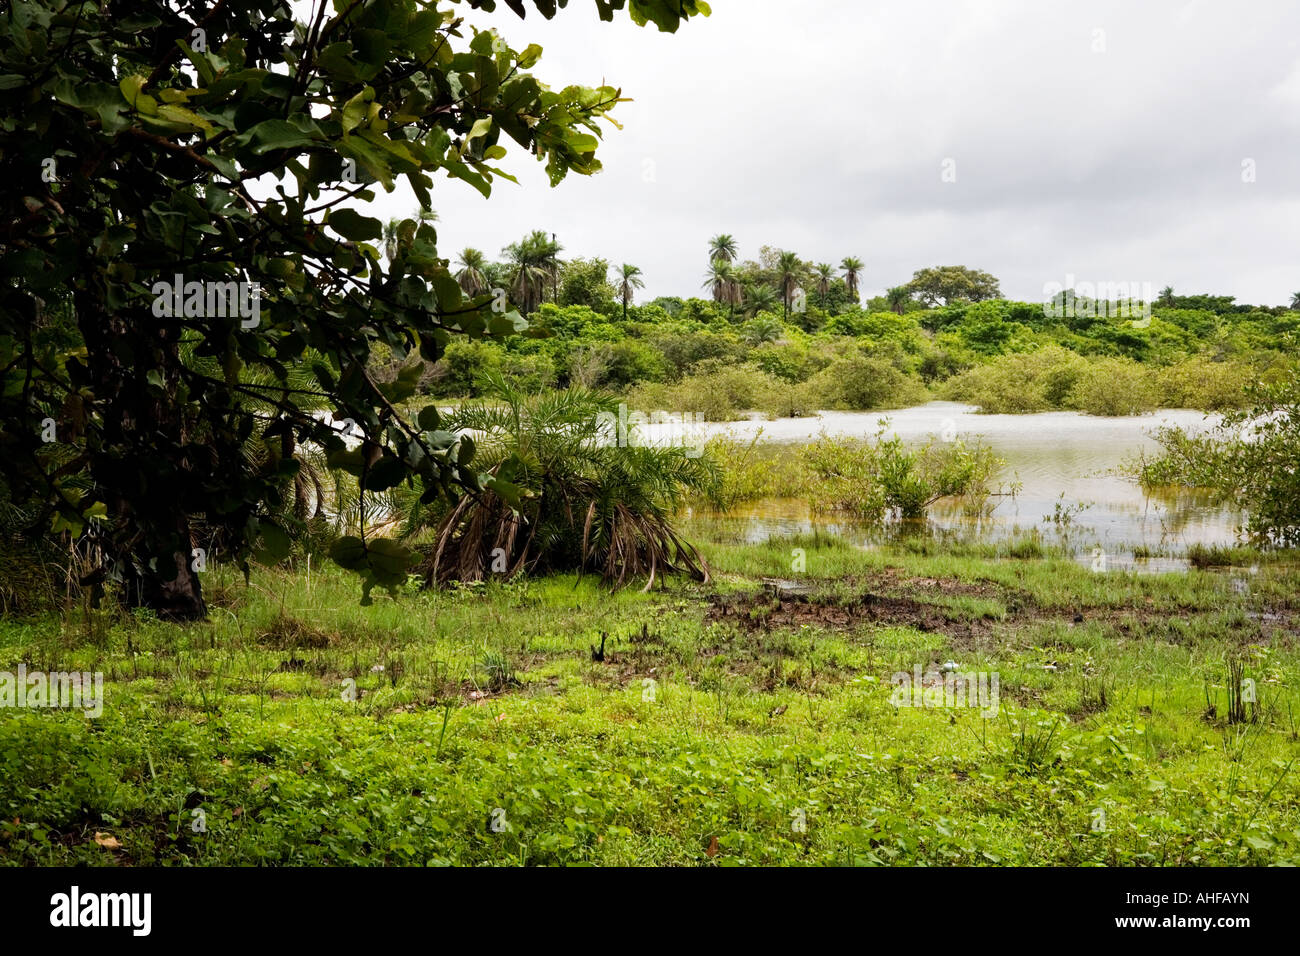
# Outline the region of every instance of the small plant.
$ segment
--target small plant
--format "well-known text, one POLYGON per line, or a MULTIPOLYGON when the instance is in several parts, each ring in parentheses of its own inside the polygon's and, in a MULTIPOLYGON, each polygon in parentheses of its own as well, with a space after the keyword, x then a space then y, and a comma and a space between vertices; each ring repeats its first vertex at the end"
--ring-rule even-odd
POLYGON ((1074 524, 1077 517, 1092 506, 1092 503, 1078 502, 1071 504, 1065 504, 1065 495, 1063 491, 1059 496, 1059 500, 1053 505, 1053 514, 1044 516, 1043 523, 1051 523, 1061 530, 1067 530, 1074 524))
POLYGON ((1024 718, 1020 719, 1018 733, 1012 728, 1012 760, 1025 774, 1032 774, 1056 762, 1056 739, 1062 718, 1058 717, 1055 721, 1039 720, 1031 722, 1024 718))
POLYGON ((521 685, 513 663, 507 655, 498 650, 486 647, 480 659, 480 667, 485 677, 484 686, 489 693, 497 693, 509 687, 515 687, 521 685))

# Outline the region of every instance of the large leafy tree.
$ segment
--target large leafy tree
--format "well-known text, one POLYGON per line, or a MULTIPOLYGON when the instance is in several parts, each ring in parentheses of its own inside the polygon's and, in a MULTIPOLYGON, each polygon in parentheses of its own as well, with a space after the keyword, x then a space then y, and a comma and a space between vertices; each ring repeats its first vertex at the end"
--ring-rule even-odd
MULTIPOLYGON (((541 47, 512 48, 496 33, 467 25, 464 6, 433 0, 313 0, 302 23, 284 0, 136 0, 124 5, 69 0, 26 0, 0 9, 0 365, 0 474, 14 497, 38 503, 31 529, 98 530, 105 572, 120 577, 127 598, 176 617, 199 617, 205 610, 194 552, 201 526, 241 561, 254 550, 269 560, 286 554, 292 526, 284 498, 300 468, 297 452, 305 442, 328 449, 331 464, 351 471, 367 493, 417 481, 427 499, 488 487, 510 500, 509 466, 485 479, 472 466, 473 445, 443 428, 435 409, 406 412, 421 366, 412 359, 394 382, 377 382, 366 366, 373 346, 386 345, 396 357, 436 361, 453 336, 512 335, 526 326, 517 313, 494 310, 493 296, 467 297, 437 249, 434 224, 409 218, 393 228, 392 261, 381 255, 383 224, 351 207, 404 179, 422 208, 430 208, 437 175, 459 179, 488 196, 510 141, 542 160, 553 185, 570 173, 595 173, 600 120, 621 98, 611 86, 550 88, 530 73, 541 47), (322 405, 341 426, 325 425, 322 405)), ((410 556, 394 543, 361 535, 339 541, 334 558, 363 576, 366 588, 402 582, 410 556)), ((620 10, 667 31, 708 8, 702 0, 595 0, 602 20, 620 10)), ((468 0, 482 21, 497 5, 491 0, 468 0)), ((547 18, 567 0, 531 0, 547 18)), ((504 3, 523 17, 525 0, 504 3)))
POLYGON ((941 303, 946 305, 961 301, 976 302, 1000 298, 1001 292, 997 279, 989 273, 960 266, 944 266, 917 270, 908 286, 909 290, 922 302, 932 307, 941 303))

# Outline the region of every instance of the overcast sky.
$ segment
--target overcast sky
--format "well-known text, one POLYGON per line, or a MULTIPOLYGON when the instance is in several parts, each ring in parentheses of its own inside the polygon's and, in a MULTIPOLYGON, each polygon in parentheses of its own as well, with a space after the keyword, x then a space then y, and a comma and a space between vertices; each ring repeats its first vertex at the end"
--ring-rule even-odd
MULTIPOLYGON (((691 20, 674 35, 634 27, 625 12, 601 24, 591 0, 573 0, 550 23, 533 13, 523 22, 504 9, 477 20, 496 25, 515 49, 536 41, 546 52, 533 71, 552 86, 607 81, 635 100, 620 106, 599 150, 605 171, 549 188, 542 166, 521 155, 505 163, 522 185, 499 180, 490 199, 439 175, 433 195, 443 256, 472 245, 497 258, 501 247, 534 227, 556 232, 567 256, 597 256, 642 267, 648 284, 640 297, 700 294, 710 235, 729 231, 749 259, 766 243, 835 264, 851 253, 866 261, 864 292, 873 296, 929 265, 960 264, 993 272, 1007 297, 1039 301, 1046 283, 1127 281, 1235 296, 1241 301, 1282 305, 1300 286, 1300 9, 1294 0, 1047 2, 1036 0, 711 0, 713 16, 691 20)), ((403 190, 374 203, 383 216, 410 214, 415 200, 403 190)))

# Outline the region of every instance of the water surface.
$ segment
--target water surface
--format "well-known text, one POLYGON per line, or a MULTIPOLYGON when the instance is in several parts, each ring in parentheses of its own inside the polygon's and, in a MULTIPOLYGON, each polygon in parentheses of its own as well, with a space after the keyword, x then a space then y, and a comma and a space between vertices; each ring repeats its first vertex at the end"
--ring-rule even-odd
MULTIPOLYGON (((923 529, 928 533, 955 534, 1000 540, 1033 528, 1066 541, 1076 552, 1090 556, 1099 546, 1113 563, 1128 564, 1138 546, 1167 557, 1179 556, 1189 545, 1234 543, 1245 514, 1239 509, 1210 503, 1204 495, 1186 491, 1145 493, 1137 483, 1119 473, 1123 463, 1157 447, 1149 434, 1162 424, 1198 431, 1213 427, 1218 417, 1191 410, 1164 410, 1143 416, 1097 417, 1075 412, 1051 412, 1027 415, 981 415, 970 405, 936 401, 922 406, 885 412, 824 412, 813 418, 692 425, 688 444, 722 432, 776 446, 792 446, 814 440, 818 435, 868 437, 876 435, 882 418, 889 420, 885 433, 918 443, 932 437, 985 442, 1007 463, 998 480, 1022 485, 1017 497, 1000 499, 990 518, 973 519, 952 503, 938 502, 923 529), (1060 507, 1069 510, 1070 520, 1065 525, 1051 520, 1060 507)), ((842 534, 861 544, 877 543, 885 533, 879 529, 849 524, 833 516, 814 516, 804 501, 790 498, 746 503, 727 515, 693 515, 715 520, 737 539, 756 542, 772 536, 811 532, 814 527, 842 534)), ((644 433, 650 441, 681 440, 681 426, 647 425, 644 433)))

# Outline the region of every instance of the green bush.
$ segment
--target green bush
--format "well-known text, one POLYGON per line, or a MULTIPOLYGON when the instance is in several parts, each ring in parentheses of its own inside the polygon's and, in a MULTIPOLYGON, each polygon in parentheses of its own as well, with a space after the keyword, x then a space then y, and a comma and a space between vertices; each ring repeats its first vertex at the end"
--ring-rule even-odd
POLYGON ((961 442, 932 442, 909 449, 899 437, 883 438, 883 427, 873 441, 822 436, 802 449, 802 462, 806 471, 805 489, 814 510, 824 512, 845 512, 863 520, 878 521, 890 516, 902 518, 922 518, 934 502, 947 497, 961 498, 969 511, 983 511, 991 492, 989 482, 1004 463, 988 447, 978 443, 968 446, 961 442))
POLYGON ((1161 453, 1139 463, 1137 476, 1145 487, 1173 484, 1212 490, 1220 500, 1244 506, 1249 513, 1247 531, 1257 542, 1294 547, 1300 544, 1300 373, 1293 370, 1285 382, 1252 386, 1248 391, 1252 407, 1227 413, 1215 431, 1207 435, 1191 435, 1180 429, 1165 427, 1155 433, 1161 453))
POLYGON ((700 362, 695 373, 674 384, 645 383, 628 391, 628 407, 646 410, 663 410, 676 413, 691 412, 702 416, 707 421, 729 421, 744 417, 743 412, 760 409, 772 401, 778 387, 778 380, 751 365, 726 365, 716 360, 700 362))
POLYGON ((859 353, 847 356, 832 363, 816 375, 811 381, 816 394, 821 396, 821 407, 855 410, 868 410, 880 408, 901 408, 928 400, 928 393, 918 380, 908 376, 889 361, 859 353))
POLYGON ((1089 414, 1101 416, 1121 416, 1141 414, 1153 410, 1159 403, 1159 390, 1150 369, 1130 358, 1092 359, 1078 377, 1068 397, 1068 404, 1089 414))
POLYGON ((1247 401, 1246 388, 1251 379, 1252 369, 1244 363, 1235 360, 1217 361, 1208 355, 1198 355, 1162 370, 1157 379, 1163 407, 1196 409, 1207 411, 1221 411, 1240 407, 1247 401))
POLYGON ((997 414, 1033 413, 1063 407, 1087 366, 1086 360, 1071 351, 1056 345, 1048 345, 1030 352, 1006 354, 951 378, 942 386, 941 393, 947 399, 977 405, 982 413, 997 414))

